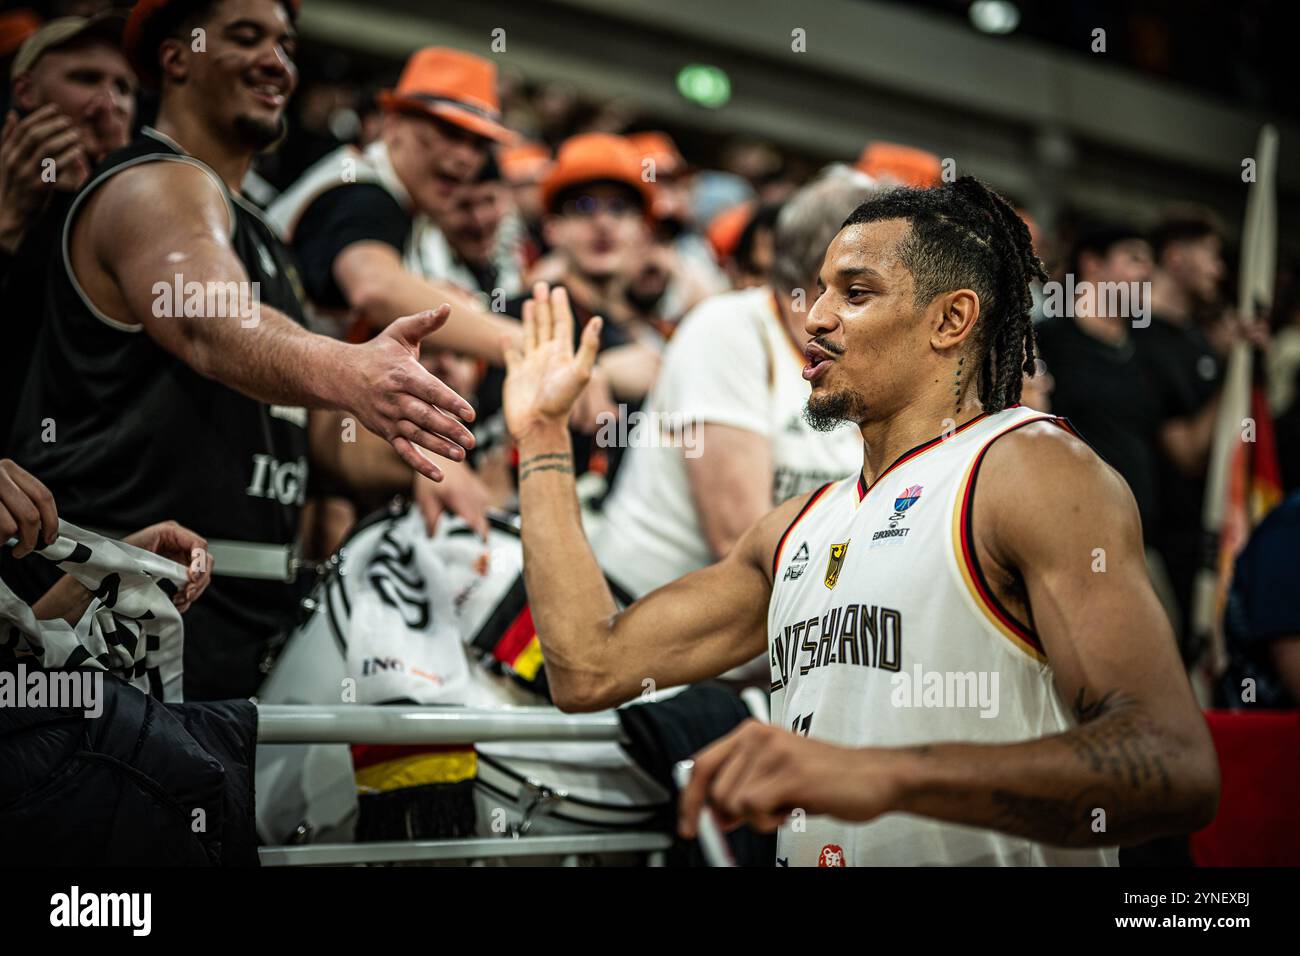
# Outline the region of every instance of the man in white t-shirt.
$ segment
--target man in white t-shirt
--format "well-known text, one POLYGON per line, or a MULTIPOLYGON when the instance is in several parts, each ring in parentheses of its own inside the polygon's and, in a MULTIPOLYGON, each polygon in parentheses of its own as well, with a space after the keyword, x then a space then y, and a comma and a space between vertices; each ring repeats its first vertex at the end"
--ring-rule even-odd
POLYGON ((818 295, 816 277, 826 249, 847 216, 875 189, 867 177, 840 175, 818 181, 799 191, 784 207, 776 224, 776 251, 768 285, 709 297, 687 314, 665 350, 659 378, 647 400, 643 418, 620 428, 631 445, 605 507, 605 518, 592 543, 604 571, 634 598, 723 557, 752 523, 781 501, 856 471, 863 457, 860 433, 849 426, 822 433, 814 430, 802 418, 810 387, 803 378, 806 313, 818 295))

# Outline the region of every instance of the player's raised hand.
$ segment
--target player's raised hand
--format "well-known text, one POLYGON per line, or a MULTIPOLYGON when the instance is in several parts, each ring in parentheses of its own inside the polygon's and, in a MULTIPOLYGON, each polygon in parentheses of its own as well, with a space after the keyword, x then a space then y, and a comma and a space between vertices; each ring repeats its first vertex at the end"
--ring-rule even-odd
POLYGON ((357 359, 348 373, 354 383, 344 405, 371 431, 389 441, 402 459, 416 471, 434 481, 441 481, 442 473, 424 451, 461 462, 475 441, 469 430, 461 423, 474 420, 474 411, 467 401, 429 372, 419 361, 420 342, 446 322, 451 307, 444 304, 436 309, 397 319, 375 338, 357 348, 357 359))
POLYGON ((563 288, 551 289, 543 282, 534 287, 533 298, 524 304, 522 345, 504 343, 507 373, 503 391, 503 401, 507 426, 516 441, 538 425, 565 425, 575 403, 590 379, 598 348, 602 319, 594 318, 583 327, 580 345, 576 352, 574 346, 574 320, 567 293, 563 288))

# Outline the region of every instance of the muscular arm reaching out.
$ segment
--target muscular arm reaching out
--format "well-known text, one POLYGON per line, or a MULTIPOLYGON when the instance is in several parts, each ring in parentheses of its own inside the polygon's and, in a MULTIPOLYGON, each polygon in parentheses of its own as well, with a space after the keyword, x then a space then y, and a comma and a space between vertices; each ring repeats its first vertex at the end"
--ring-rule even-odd
POLYGON ((569 409, 588 379, 598 344, 599 319, 586 324, 579 353, 572 354, 572 315, 563 288, 549 292, 542 285, 525 307, 523 350, 507 349, 506 420, 518 443, 525 578, 532 612, 546 660, 548 680, 556 703, 565 710, 596 710, 636 698, 647 679, 664 688, 715 676, 760 654, 766 645, 765 625, 770 585, 767 568, 776 539, 803 501, 791 501, 753 527, 722 562, 666 585, 619 612, 582 532, 566 423, 569 409))
POLYGON ((349 410, 367 428, 389 441, 407 463, 435 481, 441 473, 417 447, 460 461, 473 442, 471 434, 453 415, 470 422, 472 407, 418 364, 419 341, 446 321, 447 306, 401 319, 366 345, 349 345, 308 332, 283 314, 265 305, 231 316, 156 316, 157 284, 171 287, 176 275, 214 289, 250 281, 230 242, 231 224, 225 199, 203 170, 186 163, 156 162, 120 172, 91 195, 72 232, 71 263, 88 297, 111 319, 129 325, 140 325, 159 345, 202 374, 263 402, 349 410))

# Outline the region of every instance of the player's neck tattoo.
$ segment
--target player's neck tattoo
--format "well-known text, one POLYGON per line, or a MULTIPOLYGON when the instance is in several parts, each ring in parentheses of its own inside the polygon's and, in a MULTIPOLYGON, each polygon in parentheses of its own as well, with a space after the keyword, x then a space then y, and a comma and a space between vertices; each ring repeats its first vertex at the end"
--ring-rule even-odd
POLYGON ((519 467, 518 480, 521 482, 532 474, 539 472, 552 471, 572 474, 573 470, 570 452, 552 453, 535 455, 520 462, 519 467))
POLYGON ((961 404, 961 374, 964 363, 964 356, 959 358, 957 367, 954 373, 954 397, 956 410, 960 412, 961 404))

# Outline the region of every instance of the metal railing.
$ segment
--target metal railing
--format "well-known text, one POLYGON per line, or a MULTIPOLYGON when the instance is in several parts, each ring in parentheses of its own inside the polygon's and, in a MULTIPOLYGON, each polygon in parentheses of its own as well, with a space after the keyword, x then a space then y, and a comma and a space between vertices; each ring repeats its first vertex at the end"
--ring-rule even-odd
POLYGON ((327 705, 259 705, 259 743, 432 744, 545 741, 621 742, 625 740, 615 711, 586 714, 567 714, 549 707, 513 707, 508 709, 440 708, 425 706, 327 705))
POLYGON ((547 857, 560 857, 565 865, 577 865, 581 856, 617 854, 646 854, 648 866, 663 866, 663 854, 673 842, 667 834, 644 832, 533 836, 513 838, 476 838, 325 844, 297 846, 265 847, 258 851, 263 866, 312 866, 446 862, 547 857))
MULTIPOLYGON (((500 709, 356 705, 259 705, 258 744, 444 744, 514 742, 626 742, 616 713, 566 714, 549 707, 523 707, 500 709)), ((610 832, 347 843, 328 843, 263 847, 258 851, 263 866, 305 866, 482 861, 492 859, 560 858, 563 865, 577 865, 584 856, 618 854, 644 855, 649 866, 663 865, 663 855, 673 842, 669 834, 655 832, 619 831, 610 832)))

